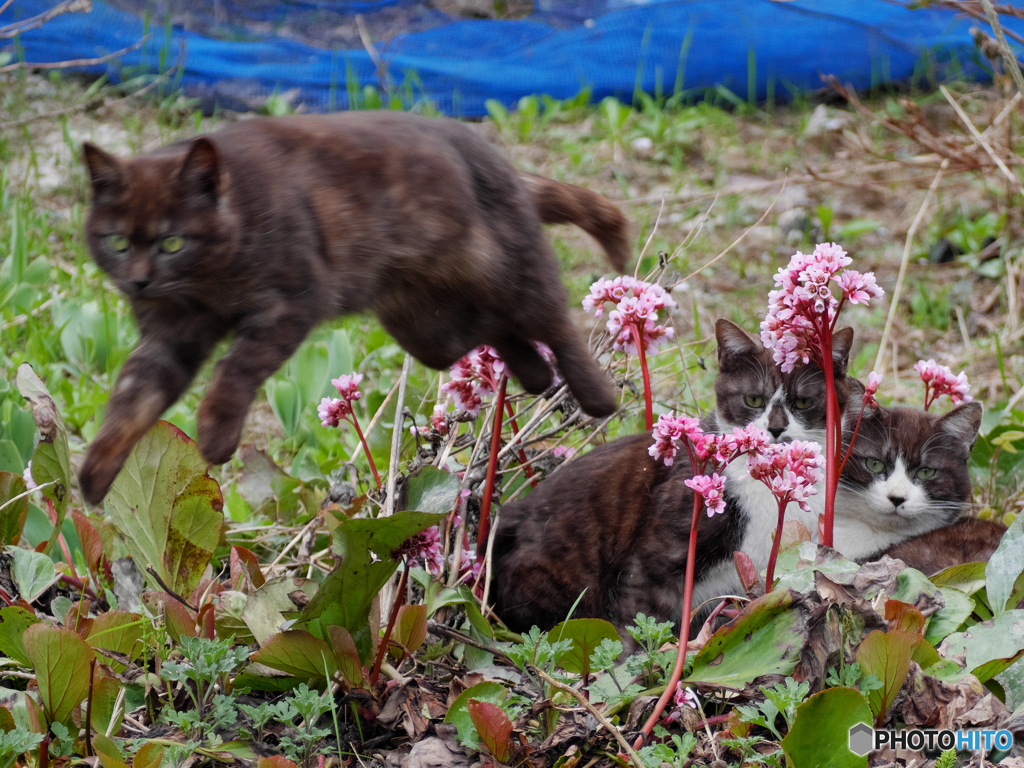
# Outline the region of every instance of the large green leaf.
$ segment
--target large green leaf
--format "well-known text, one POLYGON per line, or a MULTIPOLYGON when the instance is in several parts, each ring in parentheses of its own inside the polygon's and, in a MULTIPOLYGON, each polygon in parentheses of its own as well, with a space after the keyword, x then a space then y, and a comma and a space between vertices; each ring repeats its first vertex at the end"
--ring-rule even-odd
MULTIPOLYGON (((98 615, 93 621, 87 639, 88 644, 96 649, 103 649, 124 654, 131 658, 136 658, 141 652, 144 626, 151 623, 139 614, 123 611, 108 611, 98 615)), ((104 657, 101 650, 100 654, 104 663, 112 663, 110 657, 104 657)), ((120 663, 113 663, 115 669, 122 671, 123 667, 120 663)))
POLYGON ((684 682, 701 682, 739 689, 759 677, 769 674, 789 675, 795 669, 804 640, 806 621, 801 610, 790 610, 798 597, 788 589, 779 589, 752 601, 734 621, 718 630, 694 658, 692 672, 684 682))
POLYGON ((370 628, 367 620, 374 597, 394 573, 399 565, 399 548, 409 538, 438 523, 445 515, 406 511, 384 518, 347 520, 340 523, 334 534, 334 551, 343 558, 341 564, 327 576, 317 593, 301 613, 293 628, 307 630, 320 639, 327 639, 327 626, 336 625, 348 629, 365 664, 371 655, 370 628))
POLYGON ((106 508, 143 575, 155 587, 160 587, 146 570, 146 566, 152 567, 171 591, 188 596, 198 583, 218 543, 223 523, 223 500, 219 486, 207 473, 207 465, 194 442, 183 432, 168 422, 159 421, 135 446, 114 482, 106 499, 106 508))
POLYGON ((66 723, 71 714, 88 695, 92 660, 95 658, 92 649, 75 632, 40 623, 28 627, 24 634, 25 651, 34 670, 43 707, 50 722, 66 723))
POLYGON ((297 612, 298 608, 289 595, 300 590, 308 598, 312 598, 318 590, 318 585, 313 580, 296 577, 281 576, 268 580, 264 585, 248 596, 241 617, 253 635, 257 643, 261 644, 282 629, 282 625, 286 620, 284 612, 297 612))
POLYGON ((930 581, 940 587, 954 588, 970 596, 982 589, 985 585, 985 563, 967 563, 949 567, 930 577, 930 581))
POLYGON ((614 626, 609 622, 601 619, 586 618, 565 620, 554 627, 548 634, 551 642, 569 639, 573 642, 573 647, 556 660, 566 671, 583 676, 590 675, 590 660, 593 653, 604 639, 622 641, 614 626))
POLYGON ((812 696, 797 708, 793 726, 782 742, 783 751, 793 768, 867 768, 867 756, 856 756, 849 748, 849 729, 859 723, 871 724, 871 713, 868 703, 859 692, 852 688, 828 688, 812 696))
POLYGON ((428 465, 424 467, 408 480, 405 492, 406 496, 405 509, 427 513, 447 513, 451 511, 460 492, 461 482, 456 475, 428 465))
POLYGON ((46 485, 42 492, 47 499, 53 503, 56 519, 56 524, 43 552, 48 553, 56 541, 65 516, 70 495, 71 481, 71 470, 66 430, 56 406, 45 385, 26 362, 19 366, 16 376, 16 384, 20 393, 31 405, 32 415, 40 434, 40 438, 32 457, 32 477, 39 486, 46 485))
POLYGON ((17 548, 10 548, 10 552, 13 558, 12 576, 18 588, 20 596, 27 602, 32 603, 44 593, 58 578, 53 561, 46 555, 39 552, 17 548))
POLYGON ((332 676, 337 670, 337 662, 333 652, 327 643, 304 631, 291 630, 276 634, 268 639, 257 652, 250 657, 252 661, 300 678, 321 678, 332 676))
POLYGON ((27 491, 26 483, 20 475, 0 470, 0 543, 7 544, 16 543, 24 527, 29 505, 29 499, 27 495, 14 502, 14 499, 27 491))
POLYGON ((445 723, 454 724, 457 728, 459 740, 464 745, 476 750, 479 745, 479 736, 468 709, 468 703, 470 699, 500 705, 506 701, 509 694, 507 689, 498 683, 490 681, 485 681, 477 684, 462 692, 450 706, 444 720, 445 723))
POLYGON ((966 594, 955 588, 939 587, 944 600, 944 606, 929 617, 928 624, 924 634, 925 640, 932 645, 936 644, 951 633, 957 630, 970 615, 974 612, 975 604, 974 600, 966 594))
POLYGON ((1018 515, 1004 534, 999 545, 989 560, 985 570, 986 589, 988 601, 994 615, 998 615, 1007 610, 1007 603, 1013 591, 1016 579, 1024 570, 1024 515, 1018 515))
POLYGON ((23 637, 26 629, 34 624, 39 623, 39 619, 30 611, 19 606, 9 606, 0 609, 0 653, 16 661, 25 666, 31 666, 24 647, 23 637))
POLYGON ((882 687, 871 691, 866 696, 877 723, 882 723, 889 708, 907 676, 913 650, 921 636, 903 630, 892 629, 884 633, 879 630, 872 631, 861 643, 857 651, 856 658, 864 674, 874 674, 882 683, 882 687))
POLYGON ((856 563, 841 557, 832 558, 832 554, 818 548, 813 542, 799 542, 780 551, 777 559, 775 573, 777 577, 776 589, 788 588, 796 592, 807 592, 814 588, 814 575, 816 571, 833 578, 846 574, 856 573, 860 566, 856 563))
MULTIPOLYGON (((1007 668, 1024 654, 1024 610, 1008 610, 988 621, 974 625, 964 632, 949 635, 942 652, 946 659, 964 656, 966 661, 966 672, 972 673, 984 682, 1007 668)), ((947 674, 940 675, 945 679, 951 679, 947 669, 947 674)))

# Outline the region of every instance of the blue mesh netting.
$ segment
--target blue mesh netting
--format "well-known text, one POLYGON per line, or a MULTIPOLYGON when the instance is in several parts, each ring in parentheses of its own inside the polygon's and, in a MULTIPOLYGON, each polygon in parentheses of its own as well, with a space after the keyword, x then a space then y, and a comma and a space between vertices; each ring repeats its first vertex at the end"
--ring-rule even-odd
MULTIPOLYGON (((153 36, 144 49, 124 55, 118 62, 91 68, 118 78, 172 63, 186 40, 187 62, 179 82, 189 94, 235 109, 261 103, 268 93, 294 91, 294 102, 313 112, 348 106, 350 85, 374 85, 384 92, 404 87, 406 94, 428 99, 446 113, 468 116, 484 115, 486 98, 511 104, 528 93, 567 98, 588 86, 596 100, 610 94, 629 98, 638 85, 648 92, 726 87, 745 100, 752 91, 758 99, 821 88, 820 73, 833 74, 861 89, 886 81, 930 76, 955 66, 969 76, 985 76, 986 69, 967 34, 974 21, 939 9, 912 10, 887 0, 581 0, 537 0, 532 17, 514 21, 456 19, 415 0, 187 0, 177 8, 172 0, 110 0, 118 6, 96 1, 90 14, 65 14, 20 37, 26 61, 48 62, 99 56, 126 47, 141 38, 149 9, 153 36), (379 69, 360 42, 354 14, 360 14, 383 63, 379 69)), ((0 18, 0 26, 42 12, 54 4, 37 0, 17 0, 0 18)))

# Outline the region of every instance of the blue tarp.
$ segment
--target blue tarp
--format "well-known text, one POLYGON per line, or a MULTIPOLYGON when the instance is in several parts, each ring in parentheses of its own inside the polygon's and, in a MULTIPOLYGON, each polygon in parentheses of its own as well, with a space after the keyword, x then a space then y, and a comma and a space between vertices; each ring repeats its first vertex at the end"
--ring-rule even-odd
MULTIPOLYGON (((120 77, 174 63, 183 41, 187 42, 187 60, 180 82, 187 92, 235 109, 252 97, 298 89, 296 101, 312 112, 348 106, 349 84, 373 85, 385 92, 404 85, 414 96, 428 98, 443 112, 465 116, 486 115, 485 100, 494 98, 509 106, 528 93, 567 98, 590 86, 593 99, 615 94, 628 100, 638 85, 650 93, 724 86, 743 99, 786 98, 792 92, 821 88, 820 73, 832 74, 862 90, 884 82, 941 76, 952 65, 971 77, 985 76, 987 66, 973 45, 967 29, 979 22, 939 9, 912 10, 888 0, 649 0, 643 3, 620 0, 582 3, 537 3, 539 14, 520 21, 458 20, 395 36, 377 47, 383 65, 378 69, 365 49, 329 49, 275 36, 244 40, 219 39, 172 27, 168 35, 155 23, 146 49, 124 55, 116 63, 92 68, 120 77)), ((26 62, 46 62, 95 57, 130 46, 144 34, 143 13, 128 13, 96 0, 90 14, 65 14, 20 37, 26 62)), ((289 0, 281 8, 359 12, 402 5, 402 0, 367 2, 289 0)), ((0 18, 0 26, 45 11, 54 4, 37 0, 17 0, 0 18)), ((1011 28, 1024 31, 1018 21, 1011 28)))

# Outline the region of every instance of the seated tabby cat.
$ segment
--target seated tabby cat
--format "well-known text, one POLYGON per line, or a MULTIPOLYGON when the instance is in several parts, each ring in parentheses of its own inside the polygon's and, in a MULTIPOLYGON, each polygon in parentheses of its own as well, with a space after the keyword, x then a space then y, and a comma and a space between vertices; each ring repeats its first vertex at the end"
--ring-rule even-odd
POLYGON ((573 222, 597 238, 619 272, 631 254, 627 220, 609 200, 587 190, 535 176, 522 176, 470 127, 454 121, 383 111, 255 119, 231 125, 214 134, 172 144, 135 159, 119 159, 88 143, 83 149, 94 192, 85 231, 94 260, 130 299, 142 337, 124 366, 111 393, 104 422, 87 453, 78 478, 86 501, 101 501, 135 443, 181 395, 218 342, 233 332, 231 348, 218 363, 198 416, 198 446, 213 464, 227 461, 236 449, 245 415, 261 384, 285 362, 317 323, 336 316, 372 309, 403 348, 429 367, 444 368, 480 344, 492 344, 527 392, 542 393, 552 382, 551 370, 531 342, 547 343, 584 412, 601 417, 616 410, 614 391, 571 322, 554 255, 541 230, 541 223, 573 222))
MULTIPOLYGON (((547 629, 565 618, 582 592, 574 617, 603 617, 621 628, 632 622, 639 611, 662 620, 680 620, 693 495, 683 482, 691 477, 689 462, 683 459, 668 467, 650 457, 651 432, 616 439, 575 460, 570 471, 556 473, 523 499, 502 508, 494 548, 494 583, 497 614, 512 630, 525 631, 535 624, 547 629)), ((825 412, 824 375, 812 364, 783 375, 759 340, 724 318, 716 323, 719 369, 715 387, 718 408, 704 423, 705 431, 723 431, 753 423, 769 432, 775 441, 812 440, 824 444, 825 412)), ((766 567, 777 519, 777 505, 766 487, 747 476, 742 458, 727 467, 726 511, 711 518, 702 517, 698 537, 694 606, 719 595, 743 593, 731 556, 736 549, 748 553, 759 570, 766 567)), ((834 374, 841 407, 845 407, 849 390, 846 369, 854 332, 848 327, 834 334, 834 374)), ((808 516, 792 503, 787 510, 788 519, 801 520, 811 531, 817 531, 817 515, 824 507, 823 489, 811 499, 813 514, 808 516)))

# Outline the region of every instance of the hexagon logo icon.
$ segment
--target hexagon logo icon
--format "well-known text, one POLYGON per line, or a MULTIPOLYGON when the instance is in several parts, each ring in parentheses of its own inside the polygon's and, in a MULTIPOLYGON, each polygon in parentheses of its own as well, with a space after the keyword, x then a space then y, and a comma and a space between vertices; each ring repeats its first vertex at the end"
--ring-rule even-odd
POLYGON ((850 728, 849 733, 849 747, 850 751, 859 756, 865 756, 873 749, 873 729, 868 725, 864 723, 858 723, 850 728))

